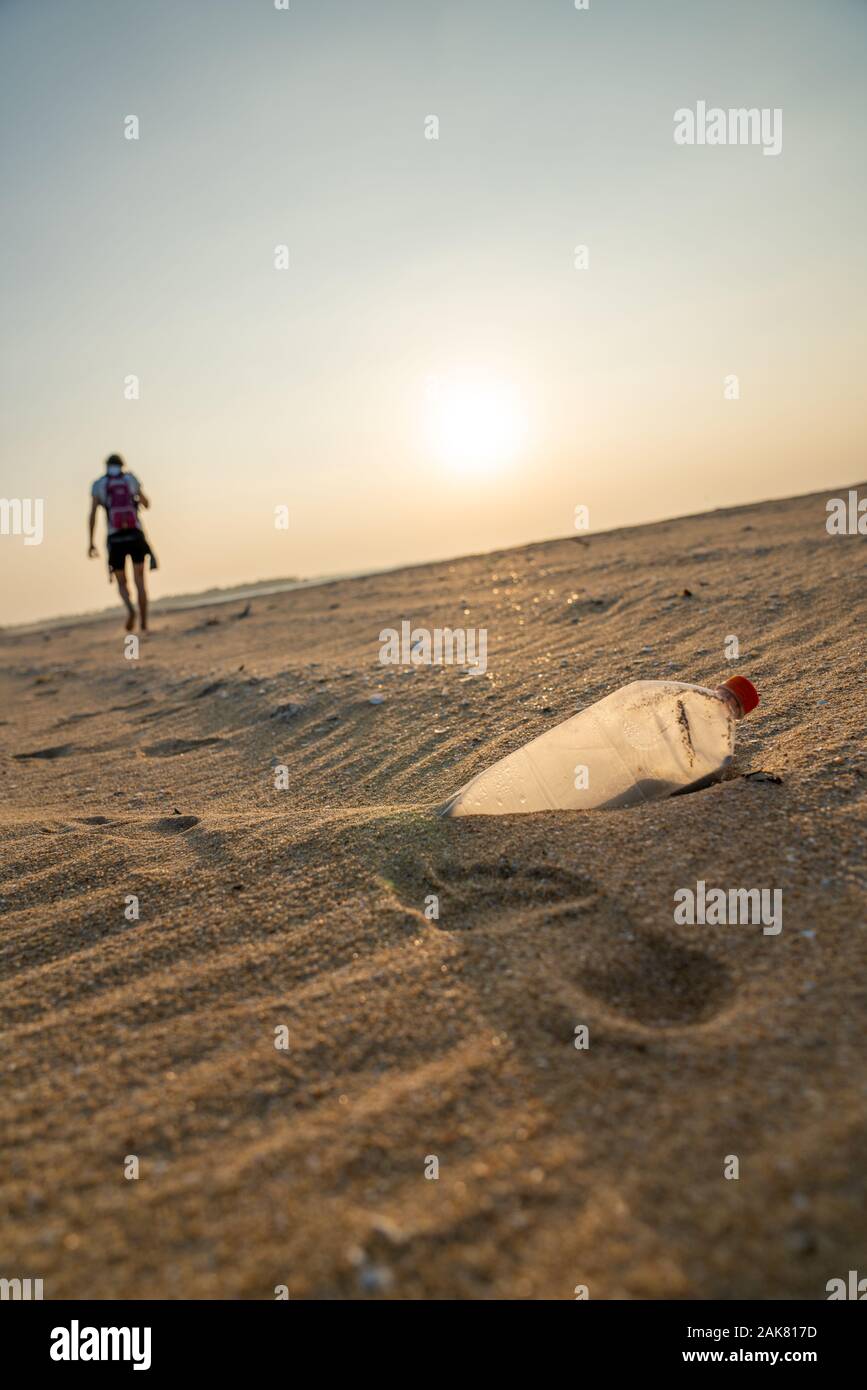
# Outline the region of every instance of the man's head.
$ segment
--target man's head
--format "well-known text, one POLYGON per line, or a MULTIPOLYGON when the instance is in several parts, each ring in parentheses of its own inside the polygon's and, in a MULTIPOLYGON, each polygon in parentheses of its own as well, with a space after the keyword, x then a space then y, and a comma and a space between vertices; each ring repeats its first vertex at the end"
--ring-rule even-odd
POLYGON ((123 459, 119 455, 113 454, 106 459, 106 472, 111 475, 116 475, 122 472, 124 465, 123 459))

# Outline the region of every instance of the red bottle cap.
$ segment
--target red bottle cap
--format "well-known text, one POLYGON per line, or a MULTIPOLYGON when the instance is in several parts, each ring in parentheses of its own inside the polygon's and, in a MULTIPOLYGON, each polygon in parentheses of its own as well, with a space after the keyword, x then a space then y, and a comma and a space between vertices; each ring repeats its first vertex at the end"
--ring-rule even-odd
POLYGON ((759 704, 760 696, 752 683, 744 677, 736 675, 726 680, 722 685, 732 692, 738 700, 745 715, 751 711, 759 704))

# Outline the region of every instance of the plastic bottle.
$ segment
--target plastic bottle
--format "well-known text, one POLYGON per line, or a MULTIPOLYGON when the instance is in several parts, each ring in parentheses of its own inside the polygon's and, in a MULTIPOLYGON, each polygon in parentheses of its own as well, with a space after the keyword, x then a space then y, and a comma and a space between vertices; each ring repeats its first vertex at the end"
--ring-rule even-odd
POLYGON ((760 697, 749 680, 736 675, 715 689, 674 681, 637 681, 629 684, 544 733, 473 778, 448 801, 440 813, 447 816, 512 814, 549 810, 613 809, 646 802, 703 786, 718 778, 733 758, 735 722, 756 707, 760 697))

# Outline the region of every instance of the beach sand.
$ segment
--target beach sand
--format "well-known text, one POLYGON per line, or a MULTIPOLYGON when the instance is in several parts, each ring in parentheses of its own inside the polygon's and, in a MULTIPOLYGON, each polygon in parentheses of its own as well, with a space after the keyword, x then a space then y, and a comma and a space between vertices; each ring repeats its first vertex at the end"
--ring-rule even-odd
POLYGON ((826 535, 824 493, 322 585, 241 603, 158 617, 137 661, 124 659, 121 617, 0 638, 2 1141, 3 1277, 43 1277, 46 1298, 273 1298, 280 1284, 295 1298, 572 1298, 579 1284, 594 1298, 825 1298, 827 1280, 867 1269, 867 1173, 864 574, 865 539, 826 535), (701 792, 633 810, 443 821, 432 808, 493 760, 633 678, 671 678, 714 685, 737 672, 756 682, 762 703, 741 725, 732 777, 701 792), (416 626, 488 629, 488 674, 379 664, 379 633, 407 618, 416 626), (758 926, 674 925, 674 892, 703 880, 709 886, 782 888, 783 932, 771 937, 758 926), (439 920, 425 918, 428 895, 439 895, 439 920), (124 1177, 126 1156, 138 1157, 139 1180, 124 1177), (139 920, 125 920, 128 895, 139 898, 139 920), (730 635, 740 639, 740 660, 723 655, 730 635), (574 1047, 578 1025, 589 1027, 589 1049, 574 1047), (286 789, 275 788, 275 763, 288 768, 286 789), (739 1158, 738 1180, 723 1176, 730 1155, 739 1158))

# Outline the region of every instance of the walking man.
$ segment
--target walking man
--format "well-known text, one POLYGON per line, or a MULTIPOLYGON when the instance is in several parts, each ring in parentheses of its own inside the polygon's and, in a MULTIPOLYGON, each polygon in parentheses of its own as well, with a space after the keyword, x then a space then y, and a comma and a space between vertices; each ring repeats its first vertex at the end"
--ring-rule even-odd
POLYGON ((146 557, 151 557, 151 569, 156 568, 155 559, 143 531, 138 514, 139 506, 148 508, 150 504, 136 476, 124 470, 124 462, 119 455, 111 455, 106 462, 106 473, 92 485, 89 524, 89 558, 95 558, 98 553, 94 543, 94 530, 98 507, 103 506, 107 519, 108 562, 110 577, 115 579, 127 612, 126 630, 130 633, 135 627, 136 610, 130 595, 126 573, 126 558, 131 558, 137 595, 141 632, 147 631, 148 605, 144 569, 146 557))

